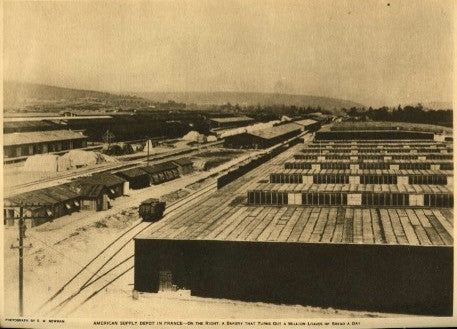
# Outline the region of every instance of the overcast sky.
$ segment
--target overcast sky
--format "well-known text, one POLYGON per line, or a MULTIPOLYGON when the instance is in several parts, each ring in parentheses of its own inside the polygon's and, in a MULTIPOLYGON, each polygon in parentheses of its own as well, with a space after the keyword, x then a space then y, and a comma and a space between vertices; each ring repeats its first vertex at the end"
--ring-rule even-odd
POLYGON ((342 98, 375 106, 414 102, 452 101, 453 27, 453 2, 444 0, 432 1, 345 1, 339 0, 283 1, 222 1, 185 0, 120 3, 108 2, 4 2, 4 79, 26 81, 61 86, 117 92, 122 91, 234 91, 281 92, 342 98))

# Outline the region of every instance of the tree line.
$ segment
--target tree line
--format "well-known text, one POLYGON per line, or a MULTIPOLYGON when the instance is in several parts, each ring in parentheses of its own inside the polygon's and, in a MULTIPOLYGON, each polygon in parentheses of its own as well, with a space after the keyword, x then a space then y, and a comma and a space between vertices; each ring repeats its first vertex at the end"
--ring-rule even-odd
POLYGON ((369 107, 368 109, 362 108, 357 108, 343 109, 352 120, 371 121, 390 121, 401 122, 418 123, 442 125, 443 126, 452 127, 453 115, 453 111, 450 109, 432 110, 425 108, 419 103, 415 106, 410 105, 403 107, 400 105, 396 108, 390 108, 385 106, 378 108, 369 107))

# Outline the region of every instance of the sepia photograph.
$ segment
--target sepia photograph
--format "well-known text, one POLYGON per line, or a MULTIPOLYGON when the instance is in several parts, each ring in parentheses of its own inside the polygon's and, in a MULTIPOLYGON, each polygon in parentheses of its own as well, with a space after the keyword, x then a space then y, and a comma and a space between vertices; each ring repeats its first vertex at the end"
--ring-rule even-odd
POLYGON ((457 324, 455 296, 453 132, 456 3, 452 0, 98 0, 39 1, 5 0, 1 2, 2 24, 2 215, 0 327, 31 328, 172 328, 176 327, 227 328, 356 328, 445 327, 457 324))

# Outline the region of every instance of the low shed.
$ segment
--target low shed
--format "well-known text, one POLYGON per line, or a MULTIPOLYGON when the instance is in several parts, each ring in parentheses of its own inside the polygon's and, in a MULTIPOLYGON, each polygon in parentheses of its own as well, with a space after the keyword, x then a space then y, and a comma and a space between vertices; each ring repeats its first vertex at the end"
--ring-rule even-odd
POLYGON ((94 211, 101 211, 109 209, 110 205, 110 197, 109 199, 110 192, 108 188, 102 184, 90 183, 82 183, 78 182, 68 184, 69 188, 78 193, 81 203, 81 210, 94 211))
POLYGON ((193 172, 194 168, 193 167, 193 162, 188 158, 180 158, 182 159, 173 160, 172 163, 176 165, 178 169, 180 175, 184 175, 193 172))
POLYGON ((149 179, 151 184, 159 184, 179 177, 179 173, 178 166, 171 162, 165 162, 163 163, 155 164, 151 166, 147 166, 142 168, 149 175, 149 179))
POLYGON ((11 226, 19 219, 20 205, 24 205, 24 212, 25 222, 28 227, 40 225, 53 219, 67 215, 80 210, 80 197, 77 193, 63 186, 56 186, 24 193, 14 196, 6 198, 4 205, 4 224, 11 226))
POLYGON ((127 194, 129 190, 129 181, 117 175, 108 173, 98 173, 86 178, 82 179, 82 182, 85 182, 93 184, 101 184, 106 186, 110 191, 110 198, 116 198, 127 194))
POLYGON ((125 170, 114 173, 118 176, 128 181, 129 183, 129 187, 133 189, 139 189, 144 188, 150 186, 150 182, 149 178, 148 173, 141 168, 133 168, 125 170))

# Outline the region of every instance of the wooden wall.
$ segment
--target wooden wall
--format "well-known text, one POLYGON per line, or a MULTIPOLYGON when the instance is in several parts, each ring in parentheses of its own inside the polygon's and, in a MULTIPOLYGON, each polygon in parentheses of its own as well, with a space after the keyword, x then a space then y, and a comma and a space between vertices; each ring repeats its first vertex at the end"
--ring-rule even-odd
POLYGON ((420 247, 388 245, 320 244, 242 242, 218 241, 148 240, 138 238, 135 242, 135 290, 157 293, 159 286, 159 271, 172 271, 173 283, 182 288, 190 289, 193 295, 251 301, 298 304, 325 307, 399 313, 442 315, 452 315, 453 267, 453 249, 449 247, 420 247))

